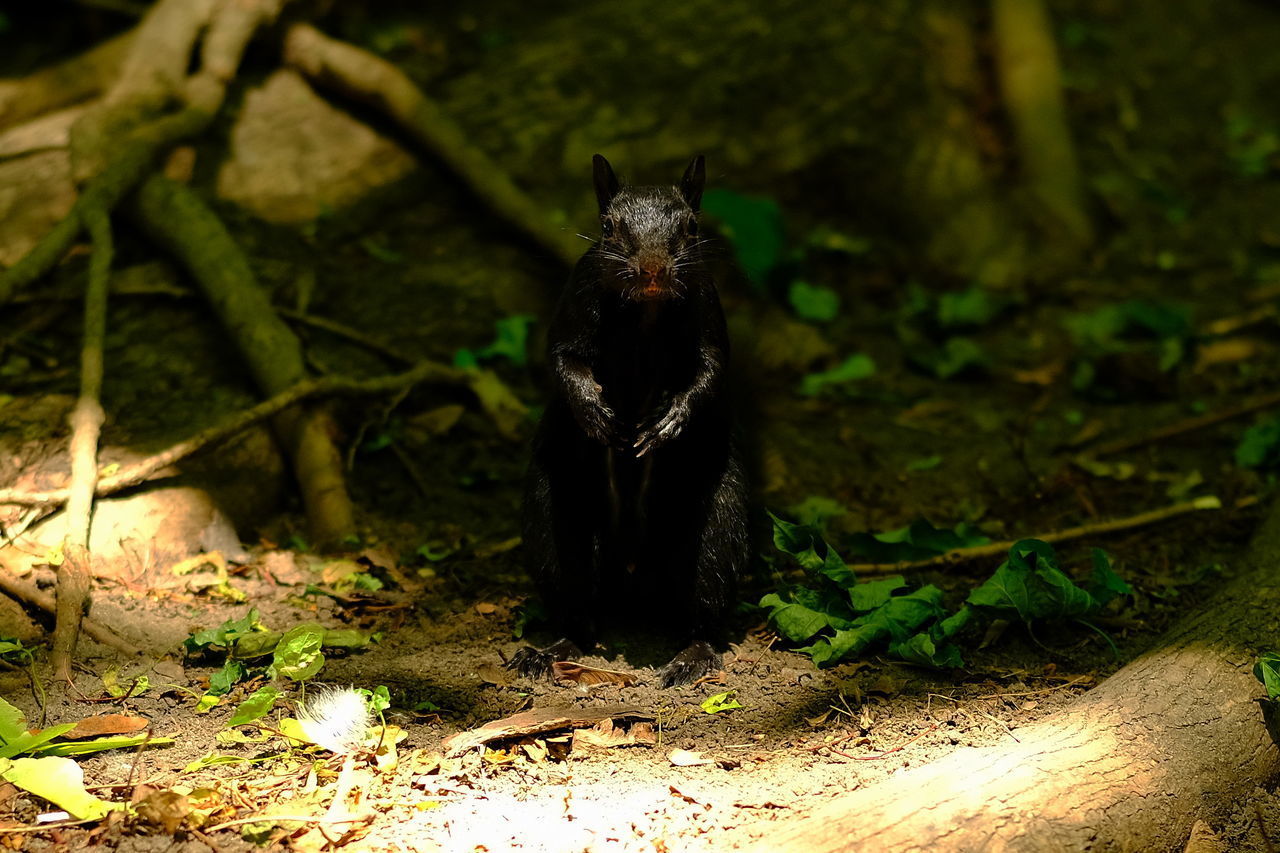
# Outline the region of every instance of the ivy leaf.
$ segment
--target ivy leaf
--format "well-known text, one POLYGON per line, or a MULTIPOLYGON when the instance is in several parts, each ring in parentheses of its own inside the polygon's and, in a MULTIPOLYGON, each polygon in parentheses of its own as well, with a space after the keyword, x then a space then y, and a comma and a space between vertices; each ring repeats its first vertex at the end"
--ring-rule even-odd
POLYGON ((1091 552, 1093 564, 1093 571, 1087 584, 1086 589, 1100 607, 1105 605, 1119 596, 1132 594, 1132 587, 1112 570, 1108 555, 1102 549, 1094 548, 1091 552))
MULTIPOLYGON (((1047 542, 1028 538, 1017 543, 1010 549, 1009 557, 984 584, 969 595, 967 603, 1009 618, 1016 616, 1026 623, 1039 619, 1057 620, 1079 618, 1094 614, 1103 604, 1089 592, 1079 587, 1059 568, 1054 550, 1047 542)), ((1095 580, 1098 591, 1110 598, 1122 593, 1119 586, 1128 586, 1112 573, 1103 556, 1101 560, 1095 555, 1095 580)))
POLYGON ((837 552, 826 543, 814 528, 790 523, 769 512, 774 528, 773 536, 775 546, 780 550, 794 557, 803 568, 826 577, 842 588, 847 588, 856 582, 856 577, 837 552), (823 550, 822 554, 817 553, 819 548, 823 550))
POLYGON ((1280 699, 1280 653, 1271 652, 1262 656, 1255 665, 1254 674, 1263 684, 1267 694, 1267 698, 1274 701, 1280 699))
POLYGON ((806 650, 818 667, 827 666, 859 654, 872 644, 882 640, 897 642, 904 639, 926 622, 940 615, 941 590, 930 584, 907 595, 894 597, 880 607, 856 620, 853 626, 847 629, 837 629, 833 637, 821 639, 806 650))
POLYGON ((736 690, 731 690, 710 696, 701 703, 702 710, 709 714, 714 714, 745 707, 736 700, 736 690))
POLYGON ((999 313, 1003 305, 989 295, 981 286, 957 293, 944 293, 939 296, 937 302, 937 315, 938 325, 945 329, 964 327, 979 327, 984 325, 999 313))
POLYGON ((769 593, 761 599, 760 606, 768 611, 768 620, 773 629, 786 639, 793 642, 804 642, 831 625, 825 613, 810 608, 795 602, 785 601, 777 593, 769 593))
POLYGON ((205 652, 212 647, 231 648, 237 638, 263 630, 257 609, 252 607, 241 619, 229 619, 217 628, 196 632, 183 641, 186 653, 190 656, 205 652))
POLYGON ((239 705, 227 724, 228 728, 246 724, 266 716, 272 709, 280 694, 280 690, 273 685, 268 684, 261 687, 239 705))
POLYGON ((901 576, 893 576, 882 579, 860 582, 849 588, 849 595, 852 608, 858 612, 870 611, 880 607, 887 603, 895 592, 899 591, 907 586, 905 579, 901 576))
POLYGON ((906 527, 877 534, 859 533, 849 539, 849 551, 867 561, 875 563, 893 563, 927 559, 956 549, 989 543, 989 539, 978 532, 972 525, 961 523, 951 529, 937 528, 926 520, 919 520, 906 527))
POLYGON ((827 322, 835 319, 839 312, 840 298, 836 291, 830 288, 812 284, 801 279, 791 283, 788 293, 789 301, 794 312, 801 319, 820 322, 827 322))
POLYGON ((1235 462, 1239 467, 1257 469, 1275 467, 1280 464, 1280 418, 1273 418, 1246 429, 1235 451, 1235 462))
POLYGON ((962 337, 951 337, 940 347, 918 346, 908 356, 913 363, 940 379, 946 380, 966 372, 976 371, 986 367, 988 359, 981 347, 971 339, 962 337))
POLYGON ((943 669, 962 667, 963 662, 959 647, 955 644, 950 642, 935 643, 929 632, 921 632, 904 641, 891 644, 888 650, 890 656, 921 666, 943 669))
POLYGON ((829 385, 846 383, 867 378, 875 374, 876 369, 874 361, 866 354, 854 354, 845 359, 842 363, 831 369, 806 375, 801 382, 800 393, 805 396, 816 396, 829 385))
POLYGON ((743 195, 727 189, 713 188, 704 193, 701 206, 703 211, 718 221, 720 230, 733 246, 736 258, 743 271, 754 284, 761 284, 782 258, 784 243, 782 212, 777 203, 771 199, 743 195))
POLYGON ((321 651, 324 640, 325 629, 317 623, 304 623, 293 628, 282 637, 274 652, 273 661, 269 669, 275 676, 289 678, 296 681, 303 681, 312 677, 324 666, 325 659, 321 651))

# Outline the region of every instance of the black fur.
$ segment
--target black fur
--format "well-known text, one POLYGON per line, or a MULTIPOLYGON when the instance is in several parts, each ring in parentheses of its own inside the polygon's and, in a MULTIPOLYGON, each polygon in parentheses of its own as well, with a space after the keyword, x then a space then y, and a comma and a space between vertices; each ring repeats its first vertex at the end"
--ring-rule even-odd
POLYGON ((720 668, 720 657, 714 650, 732 584, 748 562, 747 489, 740 451, 732 433, 725 378, 730 343, 715 284, 703 257, 696 219, 705 173, 702 156, 694 158, 678 187, 621 187, 607 161, 596 155, 593 174, 604 236, 579 261, 562 295, 549 330, 548 353, 556 387, 537 431, 525 498, 524 539, 528 568, 565 638, 545 650, 522 649, 509 665, 528 675, 543 675, 553 662, 594 647, 600 625, 626 620, 662 626, 688 644, 659 674, 664 686, 688 683, 720 668))

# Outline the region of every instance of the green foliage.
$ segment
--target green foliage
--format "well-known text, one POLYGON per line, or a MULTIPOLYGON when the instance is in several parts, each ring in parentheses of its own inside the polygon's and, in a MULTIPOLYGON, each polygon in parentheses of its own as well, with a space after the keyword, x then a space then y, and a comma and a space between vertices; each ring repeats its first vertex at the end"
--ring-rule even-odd
POLYGON ((937 298, 935 314, 938 326, 944 329, 969 328, 982 327, 996 317, 1005 306, 1005 302, 994 297, 981 287, 974 287, 965 291, 942 293, 937 298))
POLYGON ((703 211, 717 221, 720 230, 731 243, 738 263, 750 280, 757 285, 762 284, 770 272, 782 259, 785 245, 782 211, 773 199, 743 195, 727 189, 713 188, 704 193, 701 206, 703 211))
POLYGON ((1192 340, 1193 332, 1189 310, 1183 305, 1140 299, 1104 306, 1092 312, 1069 315, 1063 323, 1080 351, 1072 382, 1077 392, 1093 388, 1099 378, 1096 361, 1105 356, 1132 353, 1148 353, 1160 371, 1168 372, 1182 362, 1192 340))
POLYGON ((945 380, 967 373, 974 372, 987 368, 988 358, 980 346, 970 338, 962 337, 950 337, 939 347, 930 346, 920 343, 908 352, 908 358, 915 365, 941 379, 945 380))
POLYGON ((726 711, 743 708, 744 706, 736 700, 736 691, 732 690, 710 696, 702 702, 700 706, 703 711, 709 714, 714 714, 726 711))
POLYGON ((276 686, 268 684, 261 687, 240 704, 227 724, 227 728, 242 725, 255 721, 267 715, 272 709, 281 692, 276 686))
MULTIPOLYGON (((1083 587, 1076 584, 1060 569, 1052 546, 1033 538, 1016 543, 991 578, 971 592, 961 608, 948 616, 942 605, 942 591, 931 584, 906 593, 908 583, 900 576, 860 582, 838 553, 812 526, 791 523, 771 514, 775 547, 795 560, 810 575, 808 583, 764 596, 760 602, 773 628, 787 641, 805 645, 797 650, 810 656, 818 667, 859 656, 874 645, 885 645, 889 656, 925 667, 946 668, 962 665, 962 655, 954 639, 970 625, 975 614, 1024 622, 1078 620, 1095 615, 1110 601, 1132 590, 1112 569, 1104 551, 1093 550, 1093 572, 1083 587)), ((857 534, 849 541, 854 552, 879 563, 924 559, 953 549, 986 543, 986 539, 964 523, 948 531, 921 520, 898 530, 877 534, 857 534)))
POLYGON ((864 379, 874 375, 876 369, 874 361, 866 354, 854 354, 835 367, 826 371, 811 373, 803 378, 800 388, 800 393, 805 396, 816 396, 829 385, 841 384, 864 379))
POLYGON ((1280 701, 1280 653, 1270 652, 1262 656, 1255 665, 1254 674, 1264 686, 1269 701, 1280 701))
POLYGON ((799 318, 806 320, 824 322, 834 320, 839 313, 840 299, 836 291, 830 288, 811 284, 802 280, 796 280, 790 285, 788 296, 792 309, 799 318))
POLYGON ((1264 121, 1235 109, 1228 109, 1224 130, 1226 139, 1226 153, 1237 173, 1244 178, 1261 178, 1280 165, 1280 131, 1275 124, 1264 121))
POLYGON ((795 517, 800 525, 824 528, 828 520, 844 514, 848 511, 844 505, 834 499, 811 495, 803 501, 788 508, 791 515, 795 517))
POLYGON ((218 705, 220 697, 226 695, 238 684, 255 677, 286 678, 297 681, 304 681, 314 677, 324 665, 323 648, 354 650, 364 648, 371 641, 369 635, 350 629, 327 630, 317 623, 301 624, 284 633, 267 630, 261 623, 256 609, 251 609, 243 618, 224 622, 219 628, 195 632, 184 643, 187 653, 205 655, 222 651, 226 656, 221 668, 211 674, 208 689, 196 705, 197 713, 204 713, 218 705), (244 661, 251 661, 272 655, 272 661, 266 665, 247 665, 244 661))
POLYGON ((455 366, 463 368, 477 368, 480 362, 504 357, 517 366, 522 367, 527 364, 527 346, 530 326, 535 322, 535 318, 529 315, 514 315, 495 321, 495 339, 488 345, 474 351, 466 348, 458 350, 454 358, 455 366))
POLYGON ((1112 571, 1105 553, 1098 549, 1093 550, 1093 573, 1086 589, 1079 587, 1060 569, 1052 546, 1040 540, 1026 539, 1018 542, 1010 549, 1009 557, 983 585, 971 592, 966 601, 970 605, 1006 619, 1017 618, 1028 624, 1037 620, 1058 620, 1081 619, 1095 614, 1112 599, 1131 592, 1130 587, 1112 571))
POLYGON ((1235 451, 1235 460, 1237 465, 1244 468, 1267 469, 1280 466, 1280 418, 1271 418, 1249 428, 1243 435, 1235 451))

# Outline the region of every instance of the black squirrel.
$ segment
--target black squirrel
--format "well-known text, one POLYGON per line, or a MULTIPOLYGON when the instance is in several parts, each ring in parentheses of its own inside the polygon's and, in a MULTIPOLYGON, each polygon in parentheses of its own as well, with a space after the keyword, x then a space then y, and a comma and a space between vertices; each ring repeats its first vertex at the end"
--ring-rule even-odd
POLYGON ((722 660, 715 649, 732 584, 747 565, 749 549, 746 477, 727 399, 728 334, 720 301, 698 231, 698 215, 705 179, 704 157, 694 157, 677 187, 621 187, 609 163, 598 154, 593 157, 594 185, 600 211, 601 237, 578 262, 560 298, 548 334, 548 355, 555 388, 536 433, 524 500, 523 538, 528 569, 564 638, 541 650, 525 646, 507 664, 526 676, 545 676, 553 662, 577 656, 596 645, 598 624, 626 620, 663 627, 689 644, 658 673, 663 687, 687 684, 719 669, 722 660))

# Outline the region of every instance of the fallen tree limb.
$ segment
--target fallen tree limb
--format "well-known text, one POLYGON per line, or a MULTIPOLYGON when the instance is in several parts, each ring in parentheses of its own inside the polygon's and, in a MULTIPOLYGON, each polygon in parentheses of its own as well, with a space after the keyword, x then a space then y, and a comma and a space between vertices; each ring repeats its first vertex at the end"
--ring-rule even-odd
POLYGON ((90 521, 98 475, 98 446, 104 415, 100 400, 104 369, 104 347, 108 285, 114 252, 109 216, 101 210, 86 210, 84 217, 93 242, 85 300, 79 397, 71 414, 70 466, 71 474, 67 507, 67 525, 63 548, 63 560, 58 570, 56 622, 51 651, 51 663, 57 679, 72 681, 71 662, 88 602, 92 578, 89 548, 90 521))
POLYGON ((462 178, 486 205, 517 228, 527 234, 565 264, 572 266, 582 254, 582 244, 573 234, 554 225, 543 207, 532 200, 512 182, 503 168, 469 142, 465 133, 443 110, 394 65, 358 47, 328 37, 309 25, 300 23, 289 27, 284 40, 284 61, 316 83, 374 107, 400 126, 413 140, 462 178))
MULTIPOLYGON (((342 377, 328 377, 304 381, 245 411, 235 414, 187 439, 98 481, 95 495, 102 497, 141 484, 162 470, 190 456, 205 447, 221 441, 308 398, 330 395, 382 394, 425 381, 456 382, 461 371, 435 362, 423 362, 410 370, 399 374, 364 380, 342 377)), ((0 504, 40 507, 60 506, 68 501, 69 489, 29 492, 4 488, 0 493, 0 504)))
POLYGON ((1274 505, 1235 577, 1202 612, 1184 620, 1166 635, 1160 647, 1134 661, 1055 716, 1018 731, 1019 743, 983 749, 965 748, 931 764, 901 773, 881 784, 837 796, 811 815, 782 827, 753 850, 860 851, 1069 851, 1182 849, 1197 818, 1220 823, 1233 804, 1280 773, 1280 753, 1268 735, 1255 699, 1262 691, 1250 672, 1259 651, 1280 647, 1280 505, 1274 505))
MULTIPOLYGON (((300 342, 273 309, 242 251, 215 213, 191 190, 156 174, 142 183, 129 209, 148 236, 182 262, 199 285, 261 389, 265 394, 278 394, 306 380, 307 373, 300 342)), ((347 494, 341 456, 332 438, 339 432, 328 413, 320 409, 282 410, 275 417, 276 430, 292 462, 313 537, 321 543, 335 544, 355 535, 354 509, 347 494)))
MULTIPOLYGON (((1035 537, 1050 543, 1056 543, 1126 531, 1153 524, 1169 521, 1186 515, 1208 510, 1217 510, 1223 507, 1217 496, 1204 496, 1192 500, 1118 519, 1087 524, 1043 534, 1035 537)), ((848 567, 858 574, 886 574, 949 566, 989 557, 1005 556, 1018 540, 1008 540, 970 547, 953 549, 935 557, 920 560, 888 564, 884 563, 853 564, 848 567)), ((1249 497, 1237 502, 1234 508, 1243 509, 1256 503, 1256 498, 1249 497)))

